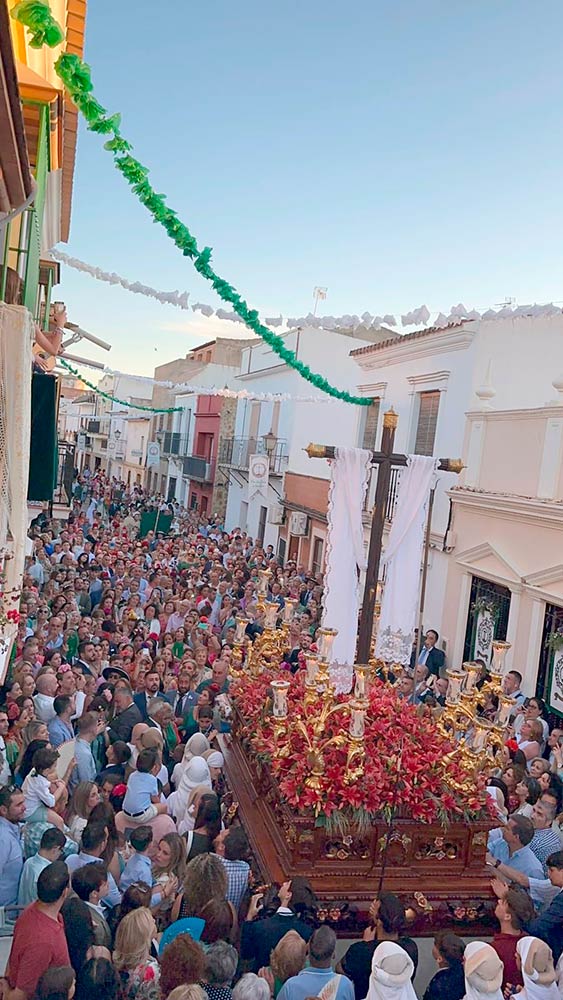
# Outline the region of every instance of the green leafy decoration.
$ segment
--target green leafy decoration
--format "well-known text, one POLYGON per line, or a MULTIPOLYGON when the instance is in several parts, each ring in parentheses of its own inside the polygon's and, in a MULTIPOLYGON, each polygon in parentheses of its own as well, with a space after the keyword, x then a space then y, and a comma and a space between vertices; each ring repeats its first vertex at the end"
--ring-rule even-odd
POLYGON ((48 7, 37 0, 23 0, 11 10, 12 17, 27 28, 30 33, 30 47, 40 49, 45 43, 50 47, 55 47, 63 42, 65 38, 64 31, 52 15, 48 7))
MULTIPOLYGON (((89 130, 106 135, 114 135, 103 145, 113 156, 115 166, 123 175, 141 202, 185 256, 192 260, 196 269, 212 286, 223 301, 229 304, 243 322, 268 345, 279 357, 319 390, 339 400, 361 406, 371 406, 371 399, 357 396, 331 385, 325 377, 314 372, 289 349, 281 336, 273 332, 261 323, 258 312, 250 308, 234 287, 216 273, 210 263, 212 251, 208 246, 200 251, 196 239, 188 228, 166 204, 164 196, 155 192, 149 180, 149 170, 130 154, 131 146, 121 135, 121 119, 119 114, 109 115, 94 97, 90 67, 74 53, 64 53, 55 63, 55 70, 67 89, 71 98, 84 116, 89 130)), ((47 4, 36 0, 24 0, 12 10, 12 16, 27 26, 32 34, 31 46, 40 47, 45 44, 54 47, 64 39, 64 33, 53 17, 47 4)))

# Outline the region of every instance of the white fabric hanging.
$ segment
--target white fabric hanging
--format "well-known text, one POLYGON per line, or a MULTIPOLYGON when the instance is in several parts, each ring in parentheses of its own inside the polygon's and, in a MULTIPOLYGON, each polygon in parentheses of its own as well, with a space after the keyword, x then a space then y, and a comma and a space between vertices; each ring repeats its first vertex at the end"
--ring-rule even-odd
POLYGON ((359 601, 359 588, 358 569, 365 570, 367 564, 363 533, 362 516, 363 504, 367 485, 372 452, 362 449, 337 447, 331 469, 331 482, 328 501, 327 559, 324 586, 322 626, 338 630, 333 647, 333 681, 338 690, 346 691, 350 689, 355 655, 359 601))
POLYGON ((407 467, 400 480, 399 498, 384 557, 387 570, 375 651, 377 657, 393 663, 408 664, 412 653, 412 643, 417 617, 419 597, 420 573, 427 505, 434 474, 439 460, 426 456, 412 455, 407 458, 407 467))

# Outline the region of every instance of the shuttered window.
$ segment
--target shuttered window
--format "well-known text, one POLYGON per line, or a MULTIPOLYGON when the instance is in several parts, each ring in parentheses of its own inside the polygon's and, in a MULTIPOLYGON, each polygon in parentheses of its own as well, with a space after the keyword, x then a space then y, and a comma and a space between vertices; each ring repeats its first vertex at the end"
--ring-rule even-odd
POLYGON ((428 391, 419 394, 419 410, 417 427, 414 450, 415 454, 430 456, 433 455, 440 399, 440 391, 428 391))
POLYGON ((361 447, 368 450, 375 450, 376 444, 376 439, 379 415, 380 407, 380 400, 376 399, 369 407, 365 407, 365 420, 362 438, 362 443, 361 447))

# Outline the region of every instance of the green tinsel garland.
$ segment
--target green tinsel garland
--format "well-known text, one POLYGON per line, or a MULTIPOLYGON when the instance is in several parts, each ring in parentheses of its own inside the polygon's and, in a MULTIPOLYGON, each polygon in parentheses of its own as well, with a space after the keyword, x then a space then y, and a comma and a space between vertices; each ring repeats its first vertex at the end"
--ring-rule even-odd
POLYGON ((155 413, 164 413, 183 412, 184 407, 156 408, 140 404, 134 404, 105 392, 85 378, 72 366, 65 360, 59 357, 58 362, 77 378, 91 389, 98 395, 109 401, 115 402, 130 409, 140 410, 155 413))
MULTIPOLYGON (((149 180, 149 169, 129 154, 132 147, 121 134, 121 119, 119 114, 110 115, 94 97, 90 67, 75 54, 65 53, 59 57, 55 65, 56 72, 66 87, 71 98, 83 115, 90 130, 110 137, 103 147, 112 153, 115 165, 125 178, 138 198, 185 256, 192 260, 196 269, 212 286, 222 300, 230 305, 244 323, 264 341, 285 362, 309 382, 326 394, 343 401, 361 406, 370 406, 371 399, 353 395, 330 384, 325 377, 313 372, 286 345, 282 337, 262 324, 257 311, 250 308, 234 287, 216 273, 211 265, 212 248, 206 247, 200 250, 195 238, 188 228, 166 204, 164 196, 156 193, 149 180)), ((38 0, 22 0, 12 12, 12 16, 28 27, 32 34, 31 45, 38 48, 45 44, 53 47, 61 41, 53 29, 53 24, 61 31, 54 19, 48 6, 38 0)))

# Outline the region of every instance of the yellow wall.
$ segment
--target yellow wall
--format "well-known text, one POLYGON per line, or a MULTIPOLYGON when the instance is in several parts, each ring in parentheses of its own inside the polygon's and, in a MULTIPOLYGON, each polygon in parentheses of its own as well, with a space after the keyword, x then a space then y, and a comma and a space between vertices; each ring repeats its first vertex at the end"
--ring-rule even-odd
MULTIPOLYGON (((55 72, 54 65, 59 56, 64 49, 64 44, 54 49, 44 46, 40 49, 34 49, 29 46, 27 30, 19 23, 10 18, 13 46, 16 59, 28 66, 54 86, 62 91, 62 86, 55 72)), ((64 30, 66 31, 68 0, 48 0, 53 15, 64 30)), ((17 0, 10 0, 10 9, 16 5, 17 0)))

